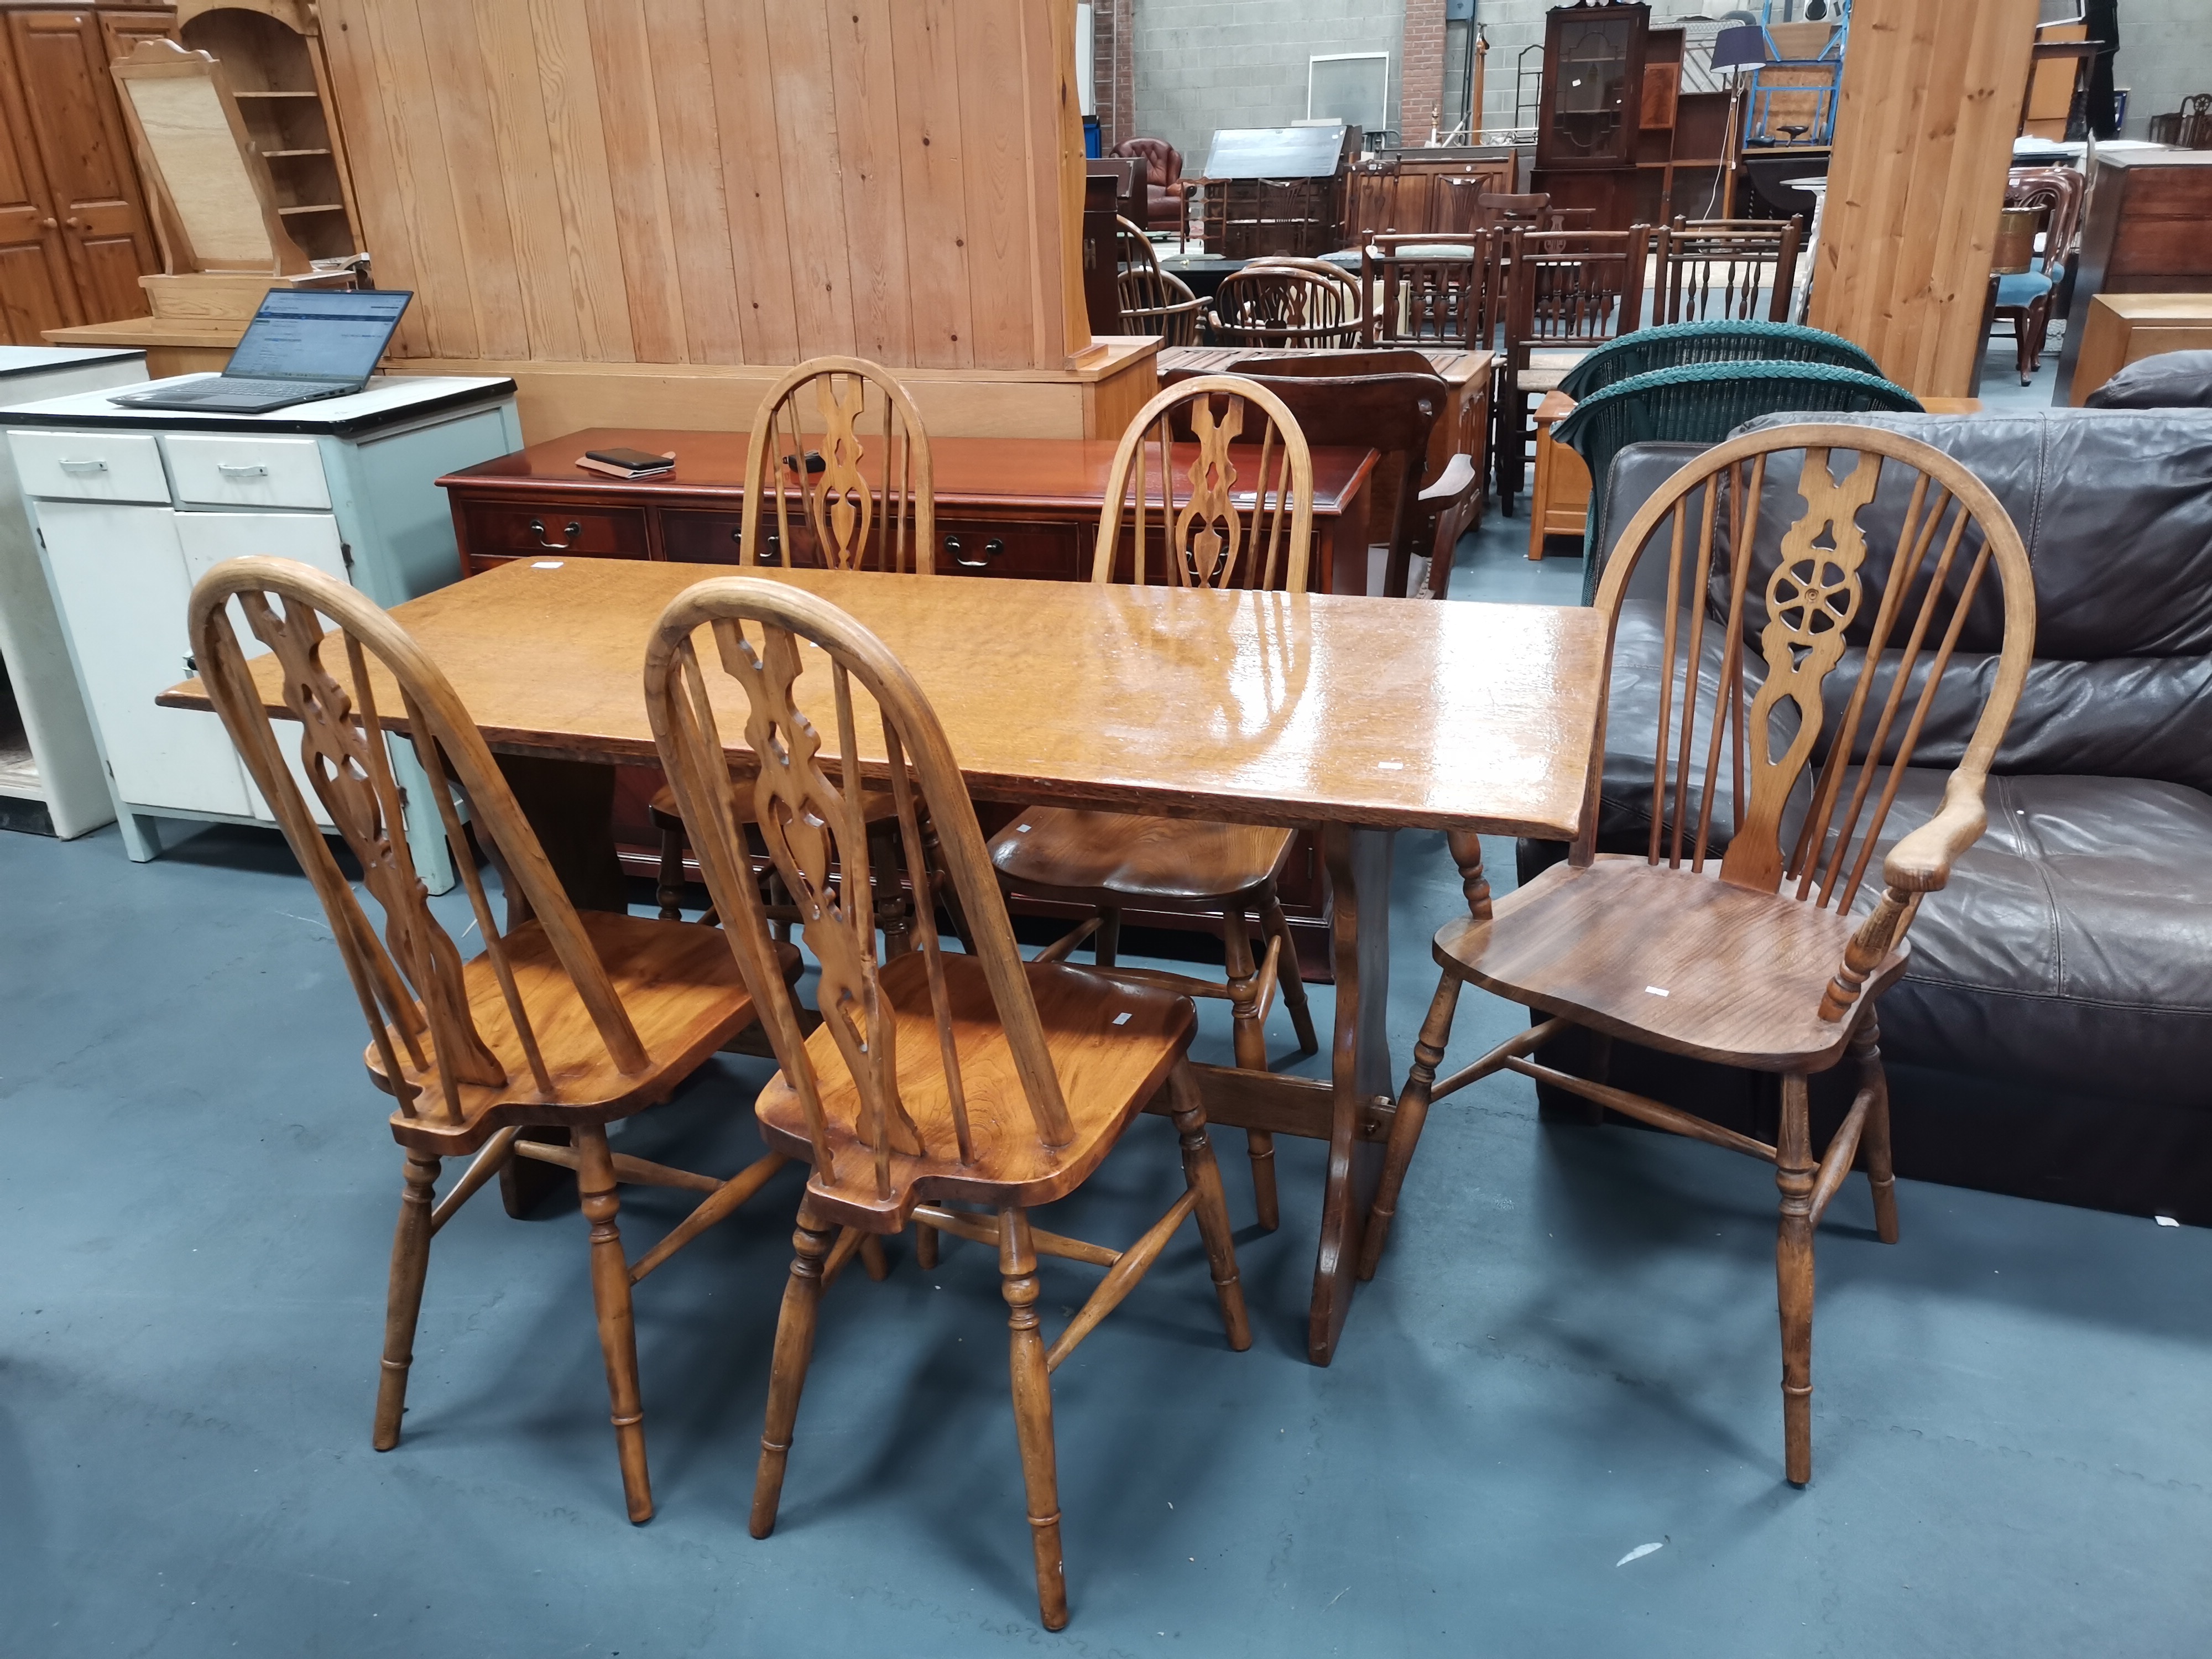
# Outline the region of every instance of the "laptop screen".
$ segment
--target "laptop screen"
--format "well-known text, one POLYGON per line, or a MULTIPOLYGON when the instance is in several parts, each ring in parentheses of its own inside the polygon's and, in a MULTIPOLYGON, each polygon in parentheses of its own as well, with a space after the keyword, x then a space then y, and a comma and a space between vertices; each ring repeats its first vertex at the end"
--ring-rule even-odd
POLYGON ((224 372, 231 377, 367 381, 412 295, 404 290, 356 292, 271 289, 245 331, 224 372))

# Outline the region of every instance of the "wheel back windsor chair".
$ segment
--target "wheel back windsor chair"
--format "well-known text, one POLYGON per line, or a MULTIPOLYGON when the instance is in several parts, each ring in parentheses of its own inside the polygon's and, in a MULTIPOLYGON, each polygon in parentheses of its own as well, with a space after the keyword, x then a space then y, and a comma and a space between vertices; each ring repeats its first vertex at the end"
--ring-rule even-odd
POLYGON ((1664 562, 1666 605, 1649 845, 1643 857, 1595 854, 1603 719, 1580 836, 1565 862, 1493 903, 1475 836, 1455 836, 1469 914, 1437 932, 1432 951, 1443 971, 1400 1101, 1360 1267, 1371 1274, 1387 1236, 1406 1170, 1431 1103, 1502 1068, 1532 1077, 1650 1124, 1773 1162, 1780 1195, 1778 1260, 1787 1479, 1809 1480, 1814 1229, 1863 1150, 1880 1238, 1897 1239, 1887 1104, 1874 1006, 1903 969, 1913 915, 1984 829, 1984 787, 2033 656, 2033 585, 2021 538, 1996 497, 1955 460, 1907 436, 1872 426, 1814 424, 1763 428, 1723 443, 1685 467, 1634 515, 1606 569, 1596 603, 1616 633, 1629 580, 1646 557, 1664 562), (1571 1029, 1781 1076, 1780 1128, 1771 1146, 1656 1101, 1556 1070, 1530 1055, 1571 1029), (1437 1080, 1461 985, 1471 981, 1548 1017, 1439 1084, 1437 1080), (1885 837, 1889 811, 1933 709, 1948 729, 1971 729, 1935 817, 1885 837), (1848 1056, 1857 1068, 1856 1097, 1823 1154, 1811 1147, 1807 1079, 1848 1056), (1960 644, 1996 658, 1994 675, 1945 678, 1960 644), (1716 802, 1726 793, 1725 850, 1715 851, 1716 802))
POLYGON ((759 987, 763 1020, 781 1068, 756 1107, 769 1145, 811 1165, 781 1313, 751 1520, 755 1537, 772 1530, 814 1334, 823 1264, 840 1223, 879 1237, 915 1222, 996 1246, 1011 1318, 1012 1387, 1043 1623, 1056 1630, 1066 1622, 1048 1376, 1142 1278, 1182 1222, 1196 1214, 1231 1348, 1251 1343, 1223 1194, 1186 1054, 1195 1017, 1188 999, 1129 975, 1019 957, 961 773, 933 709, 908 673, 875 635, 825 599, 783 582, 729 576, 698 584, 671 601, 647 649, 645 690, 654 732, 745 979, 759 987), (899 836, 912 866, 921 867, 923 813, 942 834, 944 862, 970 927, 968 954, 944 953, 927 905, 917 915, 920 949, 884 959, 868 911, 847 896, 866 891, 870 842, 860 806, 861 698, 872 703, 899 836), (1120 1252, 1034 1229, 1029 1212, 1079 1188, 1163 1087, 1171 1091, 1187 1191, 1135 1244, 1120 1252), (775 960, 740 831, 757 824, 800 913, 802 939, 819 961, 820 1027, 805 1037, 775 960), (1036 1257, 1042 1253, 1106 1266, 1106 1278, 1048 1351, 1040 1333, 1036 1257), (731 779, 717 704, 740 720, 760 769, 745 787, 731 779))
MULTIPOLYGON (((752 1195, 787 1159, 772 1152, 727 1182, 610 1152, 605 1126, 660 1102, 756 1016, 753 998, 714 929, 573 908, 477 727, 440 670, 392 619, 350 586, 295 561, 246 556, 217 565, 192 590, 189 625, 209 694, 320 900, 370 1033, 369 1079, 397 1102, 389 1126, 406 1155, 373 1440, 380 1451, 397 1446, 432 1236, 514 1157, 574 1169, 589 1228, 592 1286, 629 1518, 641 1523, 653 1515, 631 1310, 632 1286, 752 1195), (433 911, 403 829, 402 805, 380 719, 404 714, 485 949, 467 961, 433 911), (361 866, 362 885, 381 909, 381 928, 369 918, 307 805, 238 636, 237 618, 282 665, 283 705, 300 724, 300 769, 361 866), (706 1194, 688 1218, 635 1264, 626 1260, 617 1222, 618 1181, 690 1188, 706 1194), (481 846, 502 878, 507 925, 500 927, 475 864, 481 846), (442 1200, 433 1194, 442 1158, 474 1154, 473 1163, 442 1200), (525 1127, 564 1130, 568 1145, 527 1139, 525 1127)), ((779 983, 798 966, 787 950, 762 969, 779 983)))

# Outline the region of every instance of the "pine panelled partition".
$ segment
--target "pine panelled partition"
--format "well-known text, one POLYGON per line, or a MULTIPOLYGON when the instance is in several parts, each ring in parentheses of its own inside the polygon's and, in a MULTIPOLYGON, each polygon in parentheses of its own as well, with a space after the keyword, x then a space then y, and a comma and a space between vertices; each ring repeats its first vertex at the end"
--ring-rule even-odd
POLYGON ((2032 57, 2039 0, 1857 0, 1854 6, 1808 321, 1865 347, 1888 378, 1923 398, 1967 396, 1982 344, 1994 239, 2032 57))
POLYGON ((1151 343, 1091 341, 1079 268, 1083 164, 1070 0, 323 0, 324 33, 378 285, 416 290, 395 350, 434 373, 512 373, 530 436, 630 420, 676 428, 739 426, 781 370, 817 354, 860 355, 908 371, 925 420, 942 433, 1113 435, 1152 387, 1151 343))

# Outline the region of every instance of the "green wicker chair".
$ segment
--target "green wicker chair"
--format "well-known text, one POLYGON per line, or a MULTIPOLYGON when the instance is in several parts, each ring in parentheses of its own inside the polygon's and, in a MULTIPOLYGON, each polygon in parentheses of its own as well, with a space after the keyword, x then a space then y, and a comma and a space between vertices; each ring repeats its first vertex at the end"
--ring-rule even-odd
POLYGON ((1817 362, 1754 361, 1695 363, 1636 375, 1591 393, 1554 429, 1554 441, 1572 446, 1590 468, 1592 495, 1585 540, 1584 605, 1593 603, 1607 544, 1604 513, 1609 466, 1621 448, 1645 441, 1716 444, 1737 427, 1760 416, 1777 413, 1925 412, 1913 394, 1876 375, 1817 362))
POLYGON ((1630 377, 1692 364, 1750 361, 1825 364, 1879 377, 1879 367, 1863 349, 1839 336, 1795 325, 1752 320, 1685 322, 1642 329, 1596 349, 1575 366, 1561 381, 1560 390, 1578 401, 1630 377))

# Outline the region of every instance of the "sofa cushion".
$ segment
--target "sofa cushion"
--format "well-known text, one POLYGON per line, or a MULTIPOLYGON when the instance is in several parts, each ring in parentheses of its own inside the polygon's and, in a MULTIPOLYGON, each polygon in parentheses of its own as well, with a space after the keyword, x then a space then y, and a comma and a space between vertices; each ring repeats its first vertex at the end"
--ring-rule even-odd
MULTIPOLYGON (((1947 888, 1924 899, 1911 929, 1908 970, 1879 1005, 1885 1052, 1917 1065, 2099 1095, 2121 1094, 2212 1105, 2212 796, 2173 784, 2124 778, 2022 775, 1990 779, 1988 831, 1960 860, 1947 888)), ((1908 770, 1856 908, 1878 897, 1880 857, 1937 808, 1947 773, 1917 767, 1908 770)))

